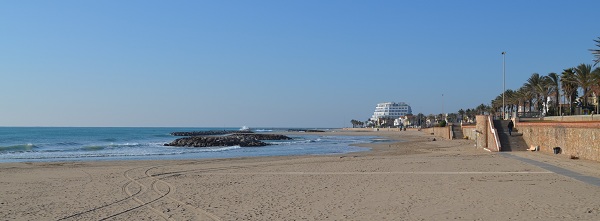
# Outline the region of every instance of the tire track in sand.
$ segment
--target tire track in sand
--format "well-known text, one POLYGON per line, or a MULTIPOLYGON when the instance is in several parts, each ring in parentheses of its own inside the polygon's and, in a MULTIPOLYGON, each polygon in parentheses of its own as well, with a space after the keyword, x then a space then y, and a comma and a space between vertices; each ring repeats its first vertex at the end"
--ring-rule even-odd
MULTIPOLYGON (((194 219, 221 221, 219 217, 207 211, 180 200, 171 196, 175 191, 175 187, 162 179, 170 176, 191 173, 202 173, 236 169, 243 169, 284 164, 290 164, 286 161, 277 160, 275 161, 258 163, 241 166, 234 165, 208 168, 172 171, 154 174, 150 173, 151 170, 163 167, 168 167, 168 165, 163 165, 147 167, 138 167, 129 169, 123 172, 123 176, 129 180, 120 189, 128 196, 122 199, 78 213, 59 219, 57 220, 79 220, 80 218, 99 217, 104 217, 99 220, 108 220, 137 210, 141 208, 147 208, 161 217, 166 220, 173 220, 173 216, 181 216, 180 213, 187 214, 185 218, 179 217, 187 220, 194 219), (120 204, 134 203, 139 205, 134 207, 120 204), (140 176, 133 177, 137 169, 140 176), (161 204, 154 208, 149 204, 161 204), (158 195, 154 197, 144 196, 153 194, 158 195), (179 205, 183 205, 186 210, 181 209, 179 205), (145 186, 142 182, 149 183, 145 186), (189 210, 194 211, 191 215, 189 210), (121 211, 116 213, 111 211, 121 211), (122 207, 130 207, 125 209, 122 207)), ((227 161, 227 159, 206 160, 202 163, 211 162, 227 161)), ((299 164, 305 164, 308 162, 298 163, 299 164)))
POLYGON ((156 166, 148 169, 145 171, 146 176, 154 180, 152 183, 152 187, 155 192, 162 194, 162 191, 158 188, 157 183, 161 183, 168 187, 168 192, 164 194, 165 197, 175 202, 175 203, 183 205, 193 211, 196 211, 196 214, 194 214, 196 218, 203 218, 205 217, 215 221, 220 221, 221 219, 217 216, 206 211, 200 208, 195 207, 189 204, 179 200, 173 197, 169 196, 171 192, 175 192, 175 187, 171 184, 165 181, 160 178, 156 178, 159 176, 157 175, 151 175, 150 170, 158 168, 164 166, 156 166), (202 216, 197 216, 200 215, 202 216))
MULTIPOLYGON (((58 221, 73 219, 76 220, 83 216, 98 217, 99 215, 95 213, 100 213, 104 210, 112 210, 111 206, 117 206, 121 204, 125 203, 129 200, 133 200, 131 199, 136 195, 140 194, 142 192, 142 188, 140 186, 135 193, 133 193, 127 197, 93 208, 80 212, 71 215, 58 219, 58 221)), ((132 183, 133 183, 133 180, 129 179, 129 181, 125 183, 122 187, 122 189, 124 189, 132 183)), ((130 171, 139 168, 133 168, 128 170, 123 173, 124 176, 127 177, 126 174, 130 171)), ((88 173, 92 179, 93 180, 94 180, 92 176, 88 173)), ((97 181, 92 181, 95 182, 97 181)))
MULTIPOLYGON (((165 197, 170 191, 170 188, 164 194, 159 191, 155 191, 154 188, 151 189, 153 192, 148 192, 149 188, 141 182, 149 177, 145 176, 133 178, 130 174, 133 171, 140 169, 144 169, 146 167, 140 167, 127 170, 123 173, 124 177, 130 181, 121 187, 122 191, 126 193, 130 197, 127 197, 131 199, 138 203, 139 205, 108 216, 100 219, 101 220, 105 220, 119 216, 133 211, 144 207, 150 210, 165 220, 173 220, 166 214, 150 205, 151 204, 165 197), (130 189, 131 184, 135 184, 139 186, 138 191, 134 193, 131 192, 130 189), (152 196, 154 193, 158 194, 158 196, 152 196), (145 196, 146 199, 143 198, 145 194, 149 196, 145 196)), ((152 181, 150 185, 153 186, 156 181, 152 181)))

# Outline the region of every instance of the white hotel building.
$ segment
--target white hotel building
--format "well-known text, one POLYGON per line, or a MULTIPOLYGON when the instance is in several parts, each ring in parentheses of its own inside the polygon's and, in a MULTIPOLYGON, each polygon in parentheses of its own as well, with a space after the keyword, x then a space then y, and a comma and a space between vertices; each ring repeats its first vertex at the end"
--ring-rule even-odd
POLYGON ((371 118, 371 120, 376 121, 381 118, 396 119, 402 117, 400 116, 405 116, 412 113, 411 107, 407 104, 403 102, 395 103, 397 102, 388 102, 384 103, 381 103, 377 104, 376 108, 371 118))

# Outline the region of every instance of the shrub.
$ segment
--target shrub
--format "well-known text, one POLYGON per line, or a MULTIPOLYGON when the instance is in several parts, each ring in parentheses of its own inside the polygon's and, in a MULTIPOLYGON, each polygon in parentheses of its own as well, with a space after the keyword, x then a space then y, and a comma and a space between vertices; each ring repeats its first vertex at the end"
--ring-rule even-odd
POLYGON ((444 120, 445 121, 440 121, 439 123, 439 127, 445 127, 446 125, 446 121, 444 120))

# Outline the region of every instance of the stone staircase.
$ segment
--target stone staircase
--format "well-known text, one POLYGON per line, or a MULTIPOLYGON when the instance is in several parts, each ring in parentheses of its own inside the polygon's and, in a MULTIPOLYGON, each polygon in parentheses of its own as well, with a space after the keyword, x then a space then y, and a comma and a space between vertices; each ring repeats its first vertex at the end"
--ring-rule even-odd
POLYGON ((494 127, 496 128, 502 148, 501 151, 527 151, 528 147, 523 138, 523 134, 521 133, 512 132, 512 136, 509 136, 508 130, 508 126, 509 120, 494 120, 494 127))
POLYGON ((450 126, 452 127, 453 135, 452 139, 464 139, 464 136, 461 125, 459 124, 451 124, 450 126))

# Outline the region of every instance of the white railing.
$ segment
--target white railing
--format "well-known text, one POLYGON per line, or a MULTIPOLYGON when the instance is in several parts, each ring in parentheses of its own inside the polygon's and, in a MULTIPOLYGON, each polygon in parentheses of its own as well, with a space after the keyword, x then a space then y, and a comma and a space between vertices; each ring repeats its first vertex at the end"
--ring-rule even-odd
POLYGON ((490 129, 490 133, 493 134, 494 139, 496 146, 497 149, 495 150, 499 152, 501 150, 501 146, 498 135, 497 131, 494 127, 493 125, 493 121, 491 117, 491 116, 488 115, 488 128, 490 129))

